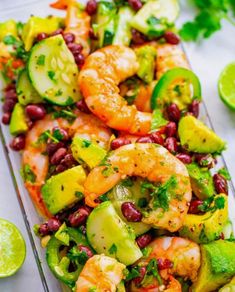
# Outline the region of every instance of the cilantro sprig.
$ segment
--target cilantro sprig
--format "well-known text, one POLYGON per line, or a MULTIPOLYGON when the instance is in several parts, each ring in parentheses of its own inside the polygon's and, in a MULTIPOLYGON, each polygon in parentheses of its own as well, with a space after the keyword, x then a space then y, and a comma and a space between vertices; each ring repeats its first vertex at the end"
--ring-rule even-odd
POLYGON ((222 20, 225 19, 235 26, 235 19, 232 18, 232 15, 235 15, 235 4, 234 0, 194 0, 193 2, 198 9, 198 13, 193 20, 185 23, 180 30, 180 35, 184 41, 195 41, 201 38, 208 38, 217 31, 221 29, 222 25, 222 20))
POLYGON ((224 197, 220 196, 214 198, 213 196, 205 200, 204 200, 202 205, 198 206, 198 209, 203 212, 207 212, 209 211, 214 212, 219 209, 223 209, 225 206, 225 201, 224 197), (211 203, 215 202, 214 203, 214 204, 211 203))

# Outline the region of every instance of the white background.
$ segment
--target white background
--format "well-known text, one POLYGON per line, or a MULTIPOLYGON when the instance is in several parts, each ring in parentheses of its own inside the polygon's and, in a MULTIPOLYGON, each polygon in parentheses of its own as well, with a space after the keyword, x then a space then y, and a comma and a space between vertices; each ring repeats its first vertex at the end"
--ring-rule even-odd
MULTIPOLYGON (((225 22, 222 30, 214 35, 211 39, 195 44, 186 44, 186 51, 193 68, 201 80, 203 92, 203 97, 205 101, 213 124, 216 131, 222 138, 228 142, 228 148, 225 152, 225 157, 230 173, 233 177, 233 181, 235 184, 235 113, 226 108, 220 100, 218 96, 217 87, 217 81, 220 73, 224 66, 232 61, 235 61, 235 27, 225 22)), ((7 219, 15 223, 19 228, 25 237, 27 246, 27 256, 23 268, 13 277, 6 279, 0 279, 0 292, 11 292, 15 291, 20 292, 43 292, 43 289, 31 247, 29 242, 24 223, 17 199, 1 144, 0 145, 0 217, 7 219)), ((0 21, 5 9, 7 15, 12 9, 16 10, 15 16, 19 19, 24 19, 28 17, 32 11, 26 6, 20 7, 23 3, 38 2, 36 7, 34 3, 34 13, 39 15, 45 13, 42 10, 42 2, 50 2, 52 1, 8 0, 0 0, 0 21)), ((182 9, 179 24, 191 18, 193 14, 193 8, 188 6, 188 1, 182 1, 182 9)))

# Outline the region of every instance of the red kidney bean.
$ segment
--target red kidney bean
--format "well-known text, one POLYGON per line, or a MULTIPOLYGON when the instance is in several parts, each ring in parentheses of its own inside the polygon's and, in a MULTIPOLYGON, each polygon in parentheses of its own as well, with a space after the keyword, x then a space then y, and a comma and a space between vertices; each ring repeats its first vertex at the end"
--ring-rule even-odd
POLYGON ((131 141, 125 137, 122 137, 114 139, 111 143, 111 149, 114 150, 122 146, 129 144, 131 144, 131 141))
POLYGON ((94 255, 91 249, 87 246, 86 246, 79 244, 78 246, 78 250, 82 252, 85 252, 88 258, 90 258, 94 255))
POLYGON ((137 143, 154 143, 153 139, 152 139, 151 135, 147 135, 149 136, 143 136, 137 139, 136 142, 137 143))
POLYGON ((88 208, 82 207, 75 212, 71 214, 70 215, 68 219, 71 226, 74 227, 78 227, 85 224, 86 221, 88 216, 89 216, 90 210, 88 208))
POLYGON ((11 117, 11 113, 9 112, 7 112, 3 114, 2 119, 2 123, 6 125, 8 125, 10 122, 11 117))
POLYGON ((172 137, 176 136, 177 130, 177 126, 175 122, 170 122, 166 125, 165 129, 165 133, 167 137, 172 137))
POLYGON ((49 234, 50 234, 49 227, 48 229, 48 224, 46 223, 44 223, 40 225, 39 230, 40 235, 45 236, 49 234))
POLYGON ((98 39, 94 32, 94 31, 91 27, 89 30, 89 35, 90 39, 95 40, 97 40, 98 39))
POLYGON ((36 38, 36 39, 38 42, 43 40, 47 38, 48 36, 48 34, 41 32, 43 33, 39 33, 36 38))
POLYGON ((9 89, 11 90, 6 90, 4 93, 5 100, 6 99, 13 99, 15 101, 19 100, 17 99, 17 95, 15 89, 9 89))
POLYGON ((172 137, 168 137, 165 141, 165 146, 168 150, 169 151, 174 154, 177 152, 178 148, 177 142, 176 138, 172 137))
POLYGON ((127 219, 128 222, 140 222, 142 218, 142 215, 140 211, 136 209, 135 204, 131 202, 124 202, 123 204, 122 202, 121 208, 123 216, 127 219))
POLYGON ((10 83, 4 88, 4 92, 8 91, 12 89, 14 89, 15 92, 16 87, 15 83, 10 83))
POLYGON ((164 141, 163 137, 162 137, 160 132, 158 131, 154 132, 150 135, 152 141, 157 144, 162 145, 164 145, 164 141))
POLYGON ((85 63, 85 59, 84 54, 83 56, 80 52, 79 54, 75 54, 74 57, 76 64, 80 67, 85 63))
POLYGON ((76 162, 76 161, 71 153, 70 153, 66 155, 65 156, 61 161, 61 163, 60 161, 61 165, 63 165, 68 168, 70 168, 77 163, 76 162))
POLYGON ((136 238, 136 242, 141 249, 145 248, 152 240, 152 236, 148 233, 147 233, 145 234, 144 234, 136 238))
POLYGON ((190 203, 189 209, 188 213, 193 214, 197 214, 201 213, 200 209, 198 207, 202 205, 203 203, 203 201, 199 200, 192 200, 190 203))
POLYGON ((52 156, 50 160, 51 164, 56 165, 58 165, 65 156, 67 153, 67 149, 62 147, 63 148, 60 148, 57 150, 56 151, 52 156))
POLYGON ((61 224, 61 222, 56 218, 53 218, 49 219, 47 223, 49 231, 51 232, 55 232, 60 228, 61 224))
POLYGON ((13 139, 10 144, 10 148, 15 151, 19 151, 24 149, 25 145, 25 136, 22 134, 21 134, 17 136, 13 138, 13 139))
POLYGON ((56 126, 56 128, 55 126, 52 130, 53 134, 58 131, 59 131, 59 132, 63 138, 61 138, 61 141, 67 141, 69 138, 67 131, 63 129, 56 126))
POLYGON ((179 36, 172 32, 171 31, 167 31, 166 33, 165 31, 164 38, 165 39, 167 43, 174 45, 176 45, 180 43, 180 39, 179 36))
POLYGON ((197 100, 193 100, 191 104, 190 104, 188 108, 189 112, 190 112, 197 118, 199 115, 199 106, 200 102, 197 100))
POLYGON ((185 153, 180 153, 175 156, 185 164, 188 164, 192 163, 192 159, 191 156, 185 153))
POLYGON ((216 192, 219 194, 219 193, 223 193, 227 195, 228 195, 228 185, 227 181, 222 175, 218 174, 214 174, 213 179, 214 184, 216 192))
POLYGON ((179 121, 180 117, 180 111, 178 107, 175 103, 173 103, 169 105, 166 110, 168 115, 169 120, 172 121, 176 122, 177 123, 179 121))
POLYGON ((34 121, 36 120, 40 120, 44 118, 46 114, 46 111, 43 105, 35 104, 30 104, 26 106, 25 111, 27 115, 30 119, 34 121))
POLYGON ((215 160, 211 154, 195 154, 194 156, 196 161, 200 166, 209 168, 209 169, 214 167, 215 165, 215 160))
POLYGON ((58 29, 51 33, 51 36, 55 36, 63 33, 63 29, 61 28, 58 29))
POLYGON ((12 99, 9 99, 5 100, 5 101, 3 105, 3 112, 5 113, 12 112, 16 103, 16 101, 12 99))
POLYGON ((96 13, 97 9, 97 1, 95 0, 89 0, 86 5, 86 9, 85 9, 88 14, 90 15, 94 15, 96 13))
POLYGON ((57 174, 62 172, 68 169, 67 168, 65 165, 61 164, 60 164, 56 166, 55 173, 57 173, 57 174))
POLYGON ((140 266, 138 270, 139 270, 139 274, 140 274, 139 276, 133 279, 134 284, 137 286, 142 282, 146 273, 146 269, 147 270, 145 266, 140 266))
POLYGON ((145 43, 147 38, 141 33, 138 31, 134 29, 132 29, 132 40, 133 44, 138 45, 144 44, 145 43))
POLYGON ((129 5, 136 11, 137 11, 141 9, 143 5, 141 1, 142 0, 128 0, 129 5))
POLYGON ((75 40, 75 35, 72 33, 64 33, 63 36, 64 40, 66 44, 73 43, 75 40))
POLYGON ((62 142, 55 143, 53 142, 49 142, 46 147, 46 151, 48 155, 48 156, 52 156, 58 149, 64 147, 64 143, 62 142))
POLYGON ((67 46, 72 53, 75 54, 81 53, 81 52, 83 48, 81 44, 73 43, 69 43, 67 46))
POLYGON ((76 103, 76 107, 82 112, 89 114, 90 112, 90 111, 84 99, 82 99, 76 103))
POLYGON ((173 268, 173 263, 168 259, 163 259, 159 258, 158 260, 157 258, 158 264, 158 269, 160 270, 169 269, 173 268))

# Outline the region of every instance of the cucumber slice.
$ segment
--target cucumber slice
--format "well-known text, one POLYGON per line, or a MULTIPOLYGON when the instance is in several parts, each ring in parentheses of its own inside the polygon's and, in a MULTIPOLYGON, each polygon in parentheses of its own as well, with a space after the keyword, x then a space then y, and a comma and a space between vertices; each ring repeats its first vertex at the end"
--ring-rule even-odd
POLYGON ((157 37, 163 34, 166 29, 174 23, 179 13, 179 5, 177 0, 149 0, 137 13, 131 20, 131 26, 146 35, 154 37, 157 37))
POLYGON ((73 56, 69 49, 67 47, 62 36, 57 34, 56 36, 50 37, 36 44, 32 49, 28 63, 28 74, 33 86, 38 92, 42 98, 53 104, 64 106, 70 105, 81 99, 81 95, 79 91, 77 83, 78 73, 78 69, 73 56))
POLYGON ((17 91, 18 100, 21 105, 26 105, 32 103, 40 103, 43 101, 39 94, 38 93, 34 88, 30 82, 29 78, 28 77, 27 70, 23 70, 19 75, 19 76, 16 87, 17 91))
POLYGON ((87 236, 90 243, 97 253, 101 254, 103 253, 108 256, 114 257, 122 263, 126 265, 131 265, 143 256, 141 252, 135 241, 135 237, 132 231, 121 219, 117 214, 111 202, 107 201, 102 203, 97 207, 93 210, 88 218, 87 225, 87 236))
POLYGON ((97 18, 96 24, 93 27, 98 37, 98 45, 100 48, 111 44, 114 36, 115 28, 115 23, 116 9, 115 5, 111 2, 106 1, 102 1, 98 3, 97 18))
POLYGON ((141 193, 141 180, 136 180, 138 181, 132 182, 130 179, 130 183, 127 187, 124 181, 120 183, 121 184, 116 185, 108 195, 108 196, 112 203, 118 215, 128 226, 132 227, 137 237, 138 236, 147 232, 151 227, 150 225, 140 222, 128 222, 125 218, 122 213, 121 208, 122 203, 127 202, 132 202, 137 206, 139 206, 141 201, 142 203, 145 199, 147 203, 146 196, 146 194, 141 193))
POLYGON ((124 6, 119 9, 118 13, 115 36, 114 36, 112 44, 117 45, 122 45, 129 46, 131 39, 132 36, 131 31, 130 21, 134 15, 134 11, 129 7, 128 6, 124 6))

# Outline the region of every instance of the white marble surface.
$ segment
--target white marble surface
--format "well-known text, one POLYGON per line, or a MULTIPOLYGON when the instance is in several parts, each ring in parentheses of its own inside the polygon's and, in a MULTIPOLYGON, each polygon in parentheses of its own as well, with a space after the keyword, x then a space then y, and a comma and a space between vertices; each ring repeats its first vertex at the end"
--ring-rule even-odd
MULTIPOLYGON (((228 142, 228 148, 224 155, 235 184, 235 112, 230 111, 219 99, 217 89, 217 83, 218 77, 223 67, 230 62, 235 60, 235 42, 234 38, 235 28, 225 22, 223 29, 208 40, 197 44, 186 44, 186 50, 194 70, 198 75, 202 83, 203 94, 212 122, 217 133, 228 142)), ((0 279, 0 292, 23 292, 27 291, 32 292, 43 292, 43 289, 40 278, 24 223, 8 168, 1 143, 0 146, 0 159, 1 163, 0 172, 0 217, 7 219, 15 223, 19 228, 25 237, 27 246, 27 256, 23 267, 15 276, 5 279, 0 279)), ((25 19, 32 13, 40 15, 45 13, 42 9, 43 3, 52 1, 16 0, 12 1, 8 0, 0 0, 0 20, 10 17, 15 9, 18 11, 14 14, 20 19, 25 19), (33 3, 33 10, 28 6, 20 7, 21 3, 33 3)), ((179 23, 189 19, 192 14, 192 8, 185 4, 187 1, 182 1, 182 12, 179 23)))

